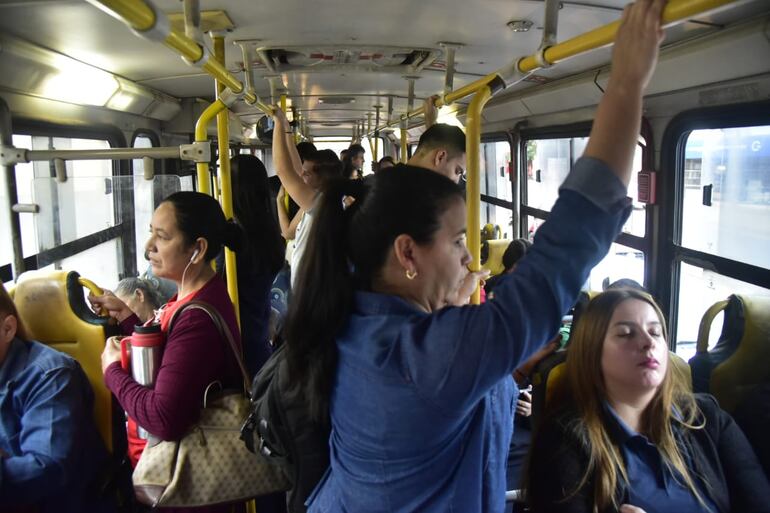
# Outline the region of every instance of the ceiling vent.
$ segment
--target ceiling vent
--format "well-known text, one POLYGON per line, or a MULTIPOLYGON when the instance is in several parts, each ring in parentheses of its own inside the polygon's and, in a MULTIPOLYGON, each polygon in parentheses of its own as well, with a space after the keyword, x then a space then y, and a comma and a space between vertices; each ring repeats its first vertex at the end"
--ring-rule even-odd
POLYGON ((430 65, 443 54, 441 49, 368 46, 309 46, 307 47, 260 47, 256 49, 257 54, 265 66, 273 72, 301 71, 306 72, 318 71, 323 72, 339 70, 369 72, 413 73, 421 71, 425 67, 430 65))

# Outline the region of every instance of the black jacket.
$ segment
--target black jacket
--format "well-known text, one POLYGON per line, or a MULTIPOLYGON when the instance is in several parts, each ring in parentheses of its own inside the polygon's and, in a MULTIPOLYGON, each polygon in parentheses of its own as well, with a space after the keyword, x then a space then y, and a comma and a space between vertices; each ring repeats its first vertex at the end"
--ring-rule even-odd
MULTIPOLYGON (((720 409, 715 399, 708 395, 696 394, 697 403, 706 420, 705 429, 683 431, 682 436, 692 449, 694 471, 692 476, 702 476, 710 496, 716 505, 719 513, 753 513, 770 512, 770 484, 744 435, 730 416, 720 409)), ((532 510, 536 513, 572 513, 593 513, 593 479, 589 479, 583 487, 566 501, 561 501, 574 490, 584 474, 588 461, 588 453, 584 443, 567 426, 575 415, 563 414, 543 424, 535 436, 531 456, 527 494, 532 510)), ((625 483, 620 482, 617 496, 622 498, 620 505, 628 496, 625 483)))

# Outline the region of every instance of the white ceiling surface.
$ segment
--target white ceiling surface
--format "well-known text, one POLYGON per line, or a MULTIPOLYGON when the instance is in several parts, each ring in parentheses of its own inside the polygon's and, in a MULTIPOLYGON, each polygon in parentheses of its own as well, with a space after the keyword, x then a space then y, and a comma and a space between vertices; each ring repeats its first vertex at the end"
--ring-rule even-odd
MULTIPOLYGON (((438 41, 458 42, 466 45, 457 51, 455 88, 510 63, 515 58, 533 53, 541 41, 544 3, 536 0, 443 0, 436 1, 390 0, 383 2, 336 0, 315 1, 309 0, 200 0, 203 10, 225 10, 235 25, 235 30, 227 35, 226 55, 228 68, 235 71, 242 60, 240 48, 230 43, 242 39, 259 39, 261 45, 274 47, 324 45, 377 45, 438 48, 438 41), (513 33, 505 24, 511 19, 529 19, 535 23, 528 33, 513 33)), ((0 30, 17 36, 177 97, 213 97, 213 85, 210 78, 185 63, 169 49, 137 37, 125 25, 84 1, 0 1, 0 30)), ((399 73, 326 72, 283 74, 284 81, 295 104, 303 111, 310 110, 310 121, 363 119, 376 103, 387 106, 387 95, 401 96, 394 99, 394 111, 401 114, 406 108, 407 82, 399 73), (345 106, 319 106, 317 96, 330 94, 356 95, 356 102, 345 106)), ((620 12, 608 9, 566 5, 560 12, 558 41, 562 41, 616 20, 620 12)), ((609 51, 605 49, 579 56, 537 73, 547 79, 563 77, 603 65, 609 58, 609 51)), ((726 10, 697 20, 726 25, 770 10, 769 0, 747 0, 726 10)), ((424 70, 416 84, 416 97, 421 98, 440 91, 443 86, 443 72, 424 70)), ((667 31, 667 42, 678 41, 715 28, 686 22, 667 31)), ((182 7, 180 0, 157 0, 154 4, 164 12, 180 12, 182 7)), ((265 71, 258 68, 255 88, 260 96, 268 96, 268 82, 261 78, 265 71)), ((626 0, 589 0, 594 4, 621 9, 626 0)), ((530 83, 521 83, 514 91, 537 85, 530 83)))

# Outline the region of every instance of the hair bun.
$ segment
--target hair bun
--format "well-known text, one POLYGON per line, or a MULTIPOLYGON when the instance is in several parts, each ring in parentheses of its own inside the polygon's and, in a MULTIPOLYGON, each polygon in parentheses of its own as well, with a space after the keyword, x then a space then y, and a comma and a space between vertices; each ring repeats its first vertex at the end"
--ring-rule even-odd
POLYGON ((225 224, 223 236, 223 244, 233 251, 239 251, 242 247, 245 236, 244 232, 240 225, 232 219, 230 219, 225 224))

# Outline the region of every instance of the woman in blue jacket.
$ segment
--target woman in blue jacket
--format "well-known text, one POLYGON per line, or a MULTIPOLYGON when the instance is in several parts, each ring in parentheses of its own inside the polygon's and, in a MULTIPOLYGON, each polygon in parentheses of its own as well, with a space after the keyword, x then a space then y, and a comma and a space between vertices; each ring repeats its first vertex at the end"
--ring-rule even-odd
POLYGON ((664 0, 641 0, 627 11, 614 48, 612 77, 597 113, 587 150, 563 184, 548 221, 539 230, 532 248, 513 273, 498 284, 495 300, 480 306, 454 307, 477 285, 480 274, 467 271, 471 259, 465 244, 466 225, 464 195, 453 182, 433 171, 402 165, 377 175, 371 184, 342 180, 328 185, 319 203, 306 254, 300 266, 286 329, 289 376, 304 392, 317 419, 331 414, 330 468, 308 501, 310 512, 500 512, 504 511, 505 467, 515 399, 511 372, 557 332, 562 315, 572 306, 592 267, 604 256, 631 211, 626 193, 641 116, 642 93, 652 73, 663 34, 659 24, 664 0), (350 207, 343 208, 343 195, 356 198, 350 207))

